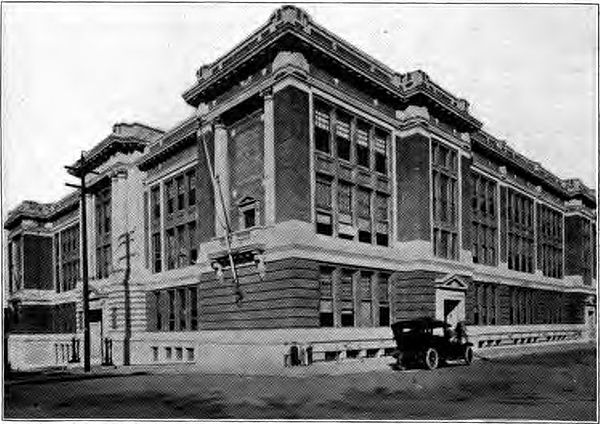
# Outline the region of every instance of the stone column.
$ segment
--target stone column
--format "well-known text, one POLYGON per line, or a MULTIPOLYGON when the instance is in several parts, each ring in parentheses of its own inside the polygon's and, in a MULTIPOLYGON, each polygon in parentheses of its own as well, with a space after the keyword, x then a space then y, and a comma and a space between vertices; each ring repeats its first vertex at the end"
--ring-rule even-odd
POLYGON ((265 226, 271 226, 275 224, 275 140, 274 117, 274 108, 272 92, 270 90, 263 93, 264 103, 264 176, 263 185, 264 183, 264 198, 265 226))
POLYGON ((111 232, 112 268, 114 272, 125 269, 125 260, 124 256, 125 250, 123 244, 123 239, 122 235, 127 231, 127 223, 129 218, 126 211, 128 199, 125 185, 126 181, 117 171, 111 176, 111 232))
POLYGON ((371 302, 372 306, 371 313, 371 326, 379 326, 379 281, 380 273, 376 271, 371 275, 371 302))
POLYGON ((341 269, 336 267, 332 273, 332 301, 333 323, 334 327, 341 327, 341 303, 340 299, 341 285, 341 269))
POLYGON ((86 199, 87 215, 87 236, 88 258, 88 273, 90 281, 96 277, 96 227, 97 225, 96 220, 95 199, 95 195, 88 195, 86 199))
POLYGON ((229 171, 228 148, 228 140, 227 129, 223 123, 217 122, 214 126, 214 172, 219 181, 221 194, 216 186, 215 188, 216 220, 216 227, 215 232, 217 237, 224 236, 225 232, 223 226, 225 222, 224 212, 229 214, 230 208, 230 184, 229 171), (221 199, 223 199, 224 205, 222 203, 221 199))

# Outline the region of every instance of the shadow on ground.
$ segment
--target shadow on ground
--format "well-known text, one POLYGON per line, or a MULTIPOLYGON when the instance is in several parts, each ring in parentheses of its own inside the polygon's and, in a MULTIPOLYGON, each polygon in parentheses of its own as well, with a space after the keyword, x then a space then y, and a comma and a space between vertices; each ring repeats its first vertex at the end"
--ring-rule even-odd
POLYGON ((596 362, 595 349, 532 355, 516 358, 500 358, 476 362, 471 366, 453 366, 431 371, 415 370, 407 372, 383 370, 350 375, 289 377, 188 374, 166 374, 127 376, 90 380, 48 382, 44 384, 19 384, 11 387, 5 400, 5 416, 12 418, 185 418, 208 419, 230 418, 237 419, 377 419, 381 420, 424 419, 483 419, 596 420, 596 362))

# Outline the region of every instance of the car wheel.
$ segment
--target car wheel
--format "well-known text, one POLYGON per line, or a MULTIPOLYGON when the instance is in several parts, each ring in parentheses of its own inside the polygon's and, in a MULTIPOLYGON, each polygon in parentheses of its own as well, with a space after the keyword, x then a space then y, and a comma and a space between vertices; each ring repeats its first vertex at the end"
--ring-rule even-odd
POLYGON ((436 349, 434 348, 428 348, 425 353, 424 358, 424 364, 427 369, 432 370, 438 367, 439 363, 439 355, 436 349))
POLYGON ((464 351, 463 358, 465 362, 466 365, 470 365, 472 363, 474 355, 473 350, 471 346, 467 346, 464 351))

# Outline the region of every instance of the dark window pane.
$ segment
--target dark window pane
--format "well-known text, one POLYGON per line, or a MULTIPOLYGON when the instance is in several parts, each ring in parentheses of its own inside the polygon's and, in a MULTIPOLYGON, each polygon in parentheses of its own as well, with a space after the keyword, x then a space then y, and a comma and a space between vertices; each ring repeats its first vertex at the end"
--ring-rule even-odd
POLYGON ((334 326, 333 313, 331 312, 320 312, 319 317, 319 326, 322 327, 332 327, 334 326))

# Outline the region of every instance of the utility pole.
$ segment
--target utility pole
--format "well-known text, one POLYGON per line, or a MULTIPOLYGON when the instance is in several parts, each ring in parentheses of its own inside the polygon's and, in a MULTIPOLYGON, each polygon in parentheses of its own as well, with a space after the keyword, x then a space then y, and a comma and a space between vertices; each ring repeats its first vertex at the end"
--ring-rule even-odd
POLYGON ((90 363, 90 331, 89 308, 89 284, 88 267, 87 234, 87 213, 86 208, 87 192, 85 178, 87 174, 91 173, 98 174, 94 171, 86 170, 84 152, 81 153, 80 163, 78 168, 69 166, 64 166, 72 175, 80 177, 80 185, 66 183, 66 185, 80 190, 81 206, 81 238, 82 244, 81 248, 82 256, 82 283, 83 311, 84 341, 83 345, 84 355, 84 371, 89 373, 91 368, 90 363))
POLYGON ((120 244, 125 246, 125 255, 119 259, 125 259, 126 264, 125 267, 125 273, 123 281, 124 293, 124 329, 123 352, 123 365, 130 365, 131 349, 130 345, 131 343, 131 298, 130 289, 131 267, 131 236, 134 231, 131 231, 127 228, 125 233, 119 236, 120 244))

